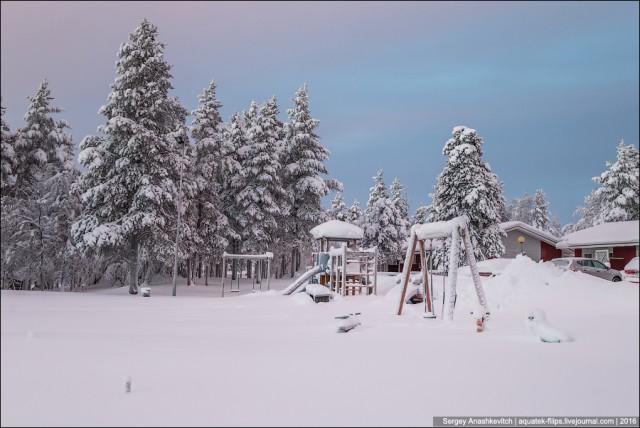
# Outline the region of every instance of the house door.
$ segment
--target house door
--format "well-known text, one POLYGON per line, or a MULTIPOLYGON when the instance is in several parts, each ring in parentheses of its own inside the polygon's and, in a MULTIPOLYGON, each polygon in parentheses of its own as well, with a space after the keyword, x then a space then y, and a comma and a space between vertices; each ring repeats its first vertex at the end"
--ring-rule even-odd
POLYGON ((609 257, 609 253, 608 249, 604 249, 606 250, 595 250, 594 258, 599 261, 606 265, 608 263, 610 263, 609 257))

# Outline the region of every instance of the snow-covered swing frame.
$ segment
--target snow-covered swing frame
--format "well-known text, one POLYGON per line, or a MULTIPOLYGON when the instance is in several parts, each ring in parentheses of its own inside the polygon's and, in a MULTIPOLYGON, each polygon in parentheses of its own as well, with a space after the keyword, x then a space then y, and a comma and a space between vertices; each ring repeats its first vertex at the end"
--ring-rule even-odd
MULTIPOLYGON (((484 320, 488 319, 489 311, 481 281, 470 237, 467 226, 469 221, 467 216, 460 216, 448 221, 444 221, 425 224, 419 224, 412 226, 402 274, 404 280, 397 314, 401 316, 410 275, 410 268, 414 260, 417 245, 420 244, 422 257, 424 257, 424 241, 427 240, 451 238, 450 260, 445 291, 442 319, 449 321, 453 320, 453 316, 456 293, 458 263, 460 248, 460 241, 463 242, 471 271, 478 301, 483 311, 482 318, 478 320, 479 331, 484 320)), ((425 318, 435 318, 433 302, 427 277, 427 266, 423 259, 421 272, 425 293, 426 304, 425 309, 425 318)))
MULTIPOLYGON (((267 260, 267 274, 266 276, 267 282, 266 288, 268 292, 270 288, 271 267, 271 263, 273 259, 273 253, 267 252, 264 254, 231 254, 224 251, 222 258, 223 263, 221 279, 222 297, 224 297, 224 284, 227 271, 227 260, 237 260, 260 261, 267 260)), ((261 280, 262 273, 262 264, 257 262, 256 267, 257 272, 254 276, 253 290, 255 291, 255 276, 259 275, 261 280)), ((239 290, 239 285, 240 275, 238 275, 238 286, 236 290, 233 290, 233 279, 231 279, 231 291, 238 292, 239 290)), ((259 286, 259 290, 262 291, 262 282, 260 279, 259 286)))

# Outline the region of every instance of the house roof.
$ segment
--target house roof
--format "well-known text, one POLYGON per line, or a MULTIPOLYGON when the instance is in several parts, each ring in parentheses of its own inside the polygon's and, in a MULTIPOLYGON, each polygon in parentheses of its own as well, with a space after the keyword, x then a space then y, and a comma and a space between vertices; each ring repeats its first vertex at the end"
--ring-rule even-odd
POLYGON ((508 221, 500 224, 500 228, 507 233, 513 230, 519 230, 528 234, 548 244, 555 246, 561 239, 552 234, 520 221, 508 221))
POLYGON ((627 246, 638 245, 639 241, 639 229, 640 221, 630 221, 605 223, 567 234, 556 246, 556 248, 579 248, 603 246, 627 246))
POLYGON ((310 230, 311 235, 316 239, 326 238, 343 239, 362 239, 364 235, 363 229, 353 224, 338 220, 331 220, 315 227, 310 230))

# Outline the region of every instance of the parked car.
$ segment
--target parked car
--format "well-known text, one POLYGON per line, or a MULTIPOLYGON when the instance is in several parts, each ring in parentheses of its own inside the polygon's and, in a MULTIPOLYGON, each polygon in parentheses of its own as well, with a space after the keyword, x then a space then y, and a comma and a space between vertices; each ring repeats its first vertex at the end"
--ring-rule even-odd
POLYGON ((566 270, 577 271, 581 272, 615 282, 621 281, 623 276, 621 272, 611 268, 598 260, 589 258, 577 257, 567 257, 561 258, 552 259, 551 262, 558 267, 566 270))
POLYGON ((623 272, 623 279, 627 281, 638 283, 640 282, 639 275, 639 258, 640 257, 636 256, 624 267, 623 272))

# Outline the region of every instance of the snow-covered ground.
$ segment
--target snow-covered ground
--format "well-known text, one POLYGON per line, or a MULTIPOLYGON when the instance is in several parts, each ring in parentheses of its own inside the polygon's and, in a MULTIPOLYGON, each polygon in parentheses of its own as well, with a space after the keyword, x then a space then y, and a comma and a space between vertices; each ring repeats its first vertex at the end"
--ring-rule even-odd
MULTIPOLYGON (((627 282, 613 283, 579 273, 561 271, 546 264, 538 264, 520 256, 497 277, 482 279, 492 313, 484 333, 476 333, 471 311, 475 300, 471 278, 460 275, 454 322, 421 318, 422 305, 405 305, 402 317, 396 315, 399 292, 394 276, 379 275, 380 289, 389 292, 385 295, 336 298, 332 303, 314 303, 305 293, 286 297, 278 293, 293 280, 272 280, 272 291, 251 293, 251 282, 241 283, 241 292, 220 298, 220 285, 179 285, 177 296, 172 298, 170 281, 151 285, 151 298, 127 295, 127 288, 105 288, 76 293, 1 291, 1 425, 10 426, 429 426, 433 416, 637 416, 639 412, 639 286, 627 282), (548 322, 572 335, 572 343, 544 343, 526 334, 525 316, 534 306, 545 311, 548 322), (361 324, 347 333, 336 333, 336 316, 359 312, 361 324), (125 377, 131 378, 131 393, 125 393, 125 377)), ((442 277, 434 277, 435 307, 440 316, 442 277)))

